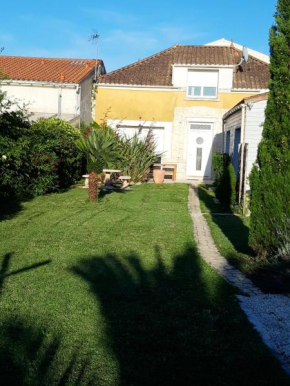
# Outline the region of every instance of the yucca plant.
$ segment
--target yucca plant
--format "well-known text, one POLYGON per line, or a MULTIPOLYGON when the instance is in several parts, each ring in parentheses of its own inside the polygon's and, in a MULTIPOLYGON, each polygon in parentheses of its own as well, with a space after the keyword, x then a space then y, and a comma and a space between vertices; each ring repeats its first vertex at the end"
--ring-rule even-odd
POLYGON ((119 167, 122 159, 122 145, 120 139, 118 135, 114 130, 107 126, 103 126, 101 127, 94 127, 91 131, 86 137, 82 137, 76 141, 76 144, 81 151, 86 155, 88 159, 95 163, 97 171, 95 172, 100 173, 105 168, 115 168, 119 167))
POLYGON ((131 181, 135 183, 137 182, 141 182, 147 179, 150 167, 154 163, 161 157, 162 153, 156 153, 156 144, 153 137, 151 137, 149 142, 148 137, 145 139, 140 138, 137 133, 131 138, 124 135, 122 138, 122 158, 121 168, 123 173, 131 177, 131 181))

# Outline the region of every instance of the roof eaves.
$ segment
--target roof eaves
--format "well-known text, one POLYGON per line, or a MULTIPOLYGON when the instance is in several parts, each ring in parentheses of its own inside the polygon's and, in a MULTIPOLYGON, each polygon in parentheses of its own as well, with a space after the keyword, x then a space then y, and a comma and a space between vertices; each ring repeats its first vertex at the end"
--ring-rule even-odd
POLYGON ((147 85, 141 84, 143 85, 138 84, 134 84, 118 83, 107 83, 103 82, 101 83, 97 83, 97 86, 107 86, 118 87, 137 88, 152 88, 169 89, 167 88, 174 89, 178 89, 178 87, 175 87, 171 85, 155 85, 149 84, 151 85, 147 85))
POLYGON ((223 120, 224 120, 230 116, 231 115, 240 110, 244 104, 244 98, 243 100, 239 102, 239 103, 226 113, 223 116, 223 120))

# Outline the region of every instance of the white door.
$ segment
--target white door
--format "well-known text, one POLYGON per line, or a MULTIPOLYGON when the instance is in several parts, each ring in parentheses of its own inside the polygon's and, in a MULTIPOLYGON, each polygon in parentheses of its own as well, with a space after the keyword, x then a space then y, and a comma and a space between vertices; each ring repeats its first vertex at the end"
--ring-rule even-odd
POLYGON ((188 153, 187 158, 187 176, 195 177, 210 178, 211 176, 211 159, 212 137, 212 128, 213 124, 209 123, 191 123, 189 129, 188 153))

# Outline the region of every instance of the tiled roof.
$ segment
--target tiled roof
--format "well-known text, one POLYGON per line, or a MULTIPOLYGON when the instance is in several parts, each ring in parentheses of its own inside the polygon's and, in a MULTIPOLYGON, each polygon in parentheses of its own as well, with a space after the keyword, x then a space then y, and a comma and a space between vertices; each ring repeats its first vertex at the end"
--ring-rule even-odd
MULTIPOLYGON (((99 78, 99 84, 118 84, 129 85, 152 86, 172 86, 172 64, 193 65, 208 65, 231 66, 236 65, 240 62, 241 56, 241 51, 233 47, 205 46, 184 46, 176 45, 166 50, 127 66, 107 74, 99 78)), ((236 67, 234 74, 233 88, 250 89, 267 89, 270 75, 268 65, 254 57, 250 56, 247 64, 243 63, 239 69, 236 67)))
POLYGON ((90 59, 72 59, 50 58, 19 57, 13 56, 4 56, 0 55, 0 76, 10 80, 35 81, 57 82, 74 83, 78 83, 88 76, 94 69, 96 64, 100 64, 103 62, 99 60, 98 61, 90 59))

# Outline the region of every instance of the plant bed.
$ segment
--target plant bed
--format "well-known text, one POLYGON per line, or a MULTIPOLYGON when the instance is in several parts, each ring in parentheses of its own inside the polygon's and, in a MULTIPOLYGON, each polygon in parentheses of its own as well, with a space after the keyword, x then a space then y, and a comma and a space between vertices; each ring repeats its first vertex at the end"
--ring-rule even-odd
POLYGON ((207 186, 201 185, 199 188, 200 203, 202 212, 206 213, 205 218, 211 230, 212 235, 216 245, 222 255, 234 266, 239 269, 261 289, 265 293, 290 293, 290 262, 284 262, 261 260, 254 252, 249 245, 249 234, 250 218, 239 215, 223 216, 219 216, 214 213, 225 211, 225 209, 212 203, 212 199, 215 193, 207 186))

